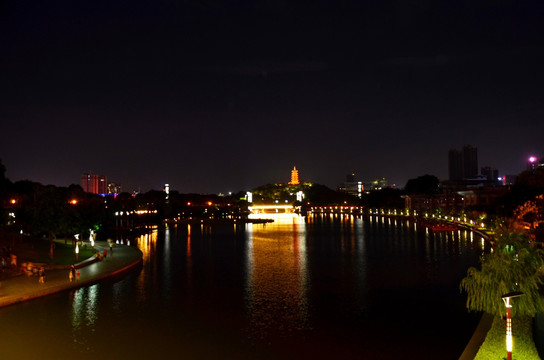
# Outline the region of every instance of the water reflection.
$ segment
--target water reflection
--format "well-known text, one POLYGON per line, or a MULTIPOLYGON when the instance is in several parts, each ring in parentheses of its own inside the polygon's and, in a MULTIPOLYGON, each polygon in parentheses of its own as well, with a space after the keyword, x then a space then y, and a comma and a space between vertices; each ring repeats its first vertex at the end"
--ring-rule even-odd
POLYGON ((306 248, 306 231, 303 217, 291 214, 277 214, 272 224, 248 224, 247 229, 248 234, 246 249, 246 268, 247 278, 245 299, 250 322, 249 337, 260 339, 270 336, 289 336, 295 331, 303 330, 309 327, 308 291, 309 285, 306 248))
POLYGON ((264 347, 266 355, 279 348, 285 351, 267 356, 276 359, 310 358, 315 359, 458 359, 473 332, 480 317, 466 313, 464 296, 460 295, 458 285, 467 268, 477 264, 478 258, 488 245, 478 234, 469 231, 433 232, 404 219, 390 220, 386 217, 320 214, 301 218, 295 215, 278 217, 274 223, 217 227, 212 231, 199 225, 173 227, 133 239, 145 255, 143 267, 113 281, 2 309, 0 314, 7 330, 3 332, 0 359, 94 359, 98 357, 125 359, 157 356, 193 359, 263 359, 254 352, 264 347))
POLYGON ((95 332, 96 322, 98 319, 98 311, 97 306, 98 300, 98 285, 94 285, 89 287, 85 287, 77 290, 73 293, 72 312, 72 333, 74 346, 80 347, 86 350, 90 350, 91 344, 86 334, 95 332))
POLYGON ((157 244, 158 230, 154 229, 152 232, 144 234, 136 238, 136 245, 142 252, 142 256, 143 266, 137 284, 137 291, 135 300, 139 302, 145 302, 151 294, 149 292, 146 288, 146 284, 153 280, 148 278, 157 275, 154 267, 158 264, 153 260, 157 251, 156 246, 157 244))

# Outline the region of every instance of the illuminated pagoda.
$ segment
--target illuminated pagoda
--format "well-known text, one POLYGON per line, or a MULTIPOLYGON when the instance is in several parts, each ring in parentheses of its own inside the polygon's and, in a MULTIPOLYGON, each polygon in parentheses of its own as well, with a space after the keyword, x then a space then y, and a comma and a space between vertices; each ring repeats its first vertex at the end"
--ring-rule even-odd
POLYGON ((300 183, 299 178, 298 171, 295 166, 292 171, 291 169, 291 181, 288 183, 291 185, 299 185, 300 183))

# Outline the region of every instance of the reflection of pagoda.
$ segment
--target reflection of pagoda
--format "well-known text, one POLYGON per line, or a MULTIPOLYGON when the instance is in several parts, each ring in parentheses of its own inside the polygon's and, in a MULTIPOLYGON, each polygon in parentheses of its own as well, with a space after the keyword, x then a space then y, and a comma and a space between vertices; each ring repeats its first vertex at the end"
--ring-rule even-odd
POLYGON ((298 173, 298 171, 295 166, 292 171, 291 169, 291 181, 288 183, 291 185, 299 185, 300 183, 298 173))

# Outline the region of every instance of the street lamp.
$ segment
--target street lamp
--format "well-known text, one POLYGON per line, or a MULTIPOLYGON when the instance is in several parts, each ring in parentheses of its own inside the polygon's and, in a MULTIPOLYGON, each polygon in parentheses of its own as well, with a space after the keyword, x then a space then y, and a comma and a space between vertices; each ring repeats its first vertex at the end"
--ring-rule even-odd
POLYGON ((79 248, 78 244, 79 240, 79 234, 75 234, 74 236, 76 240, 75 252, 76 256, 76 263, 78 260, 79 252, 79 248))
POLYGON ((501 297, 505 304, 506 308, 506 342, 507 356, 507 360, 512 360, 512 351, 513 345, 512 334, 511 311, 512 306, 510 302, 510 298, 515 298, 524 295, 522 292, 511 292, 506 294, 501 297))

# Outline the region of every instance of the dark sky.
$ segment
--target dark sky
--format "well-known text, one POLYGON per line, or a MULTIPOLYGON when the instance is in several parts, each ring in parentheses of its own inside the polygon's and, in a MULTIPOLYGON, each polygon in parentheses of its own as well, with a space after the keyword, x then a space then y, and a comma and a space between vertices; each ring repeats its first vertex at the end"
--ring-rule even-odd
POLYGON ((384 177, 402 189, 408 179, 428 174, 447 179, 447 150, 469 144, 478 147, 479 165, 497 167, 502 175, 522 172, 528 154, 544 155, 544 1, 498 0, 298 1, 230 1, 210 0, 188 1, 5 1, 0 4, 0 157, 12 182, 24 179, 62 186, 78 183, 81 174, 90 171, 108 176, 108 180, 121 183, 124 191, 162 189, 164 183, 181 192, 213 193, 246 190, 266 183, 287 182, 292 166, 299 168, 301 179, 335 187, 352 171, 362 182, 384 177))

